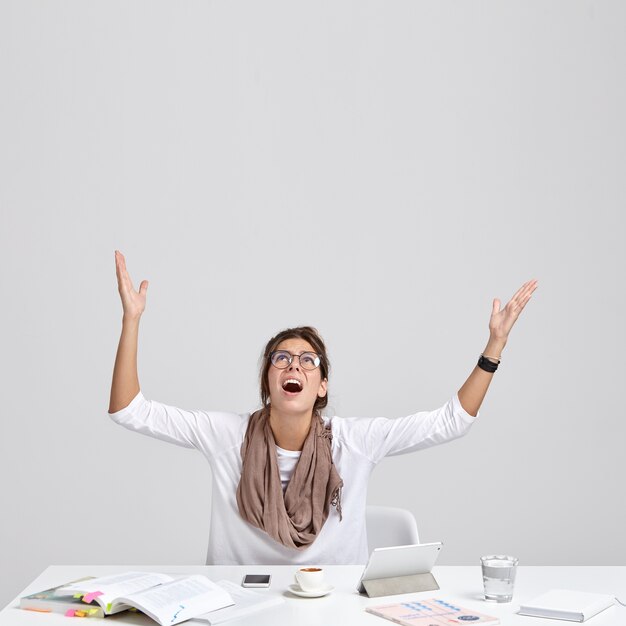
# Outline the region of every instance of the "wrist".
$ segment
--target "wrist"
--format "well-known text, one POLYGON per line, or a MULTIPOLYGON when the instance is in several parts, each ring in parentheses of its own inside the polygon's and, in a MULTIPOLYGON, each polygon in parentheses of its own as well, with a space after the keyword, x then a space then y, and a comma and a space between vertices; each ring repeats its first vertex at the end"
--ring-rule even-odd
POLYGON ((124 326, 138 326, 141 318, 141 315, 136 316, 128 315, 123 315, 122 324, 124 326))
POLYGON ((483 352, 483 355, 499 359, 506 345, 506 339, 498 338, 491 336, 483 352))

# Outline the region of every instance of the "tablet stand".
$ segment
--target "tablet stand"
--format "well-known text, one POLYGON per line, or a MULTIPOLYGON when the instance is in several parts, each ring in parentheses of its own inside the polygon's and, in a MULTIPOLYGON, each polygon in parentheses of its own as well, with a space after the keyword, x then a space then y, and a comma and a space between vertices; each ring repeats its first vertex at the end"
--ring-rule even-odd
POLYGON ((362 580, 361 583, 366 593, 370 598, 382 596, 436 590, 440 588, 432 573, 417 574, 377 579, 366 580, 362 580))

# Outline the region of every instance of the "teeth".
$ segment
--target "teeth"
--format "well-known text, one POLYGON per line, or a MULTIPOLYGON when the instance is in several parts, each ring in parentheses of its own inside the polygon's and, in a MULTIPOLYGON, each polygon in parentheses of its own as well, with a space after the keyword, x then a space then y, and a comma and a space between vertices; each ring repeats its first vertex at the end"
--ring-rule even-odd
POLYGON ((290 383, 294 383, 297 384, 301 389, 302 387, 302 385, 300 381, 296 379, 288 379, 284 381, 283 386, 283 388, 286 384, 290 383))

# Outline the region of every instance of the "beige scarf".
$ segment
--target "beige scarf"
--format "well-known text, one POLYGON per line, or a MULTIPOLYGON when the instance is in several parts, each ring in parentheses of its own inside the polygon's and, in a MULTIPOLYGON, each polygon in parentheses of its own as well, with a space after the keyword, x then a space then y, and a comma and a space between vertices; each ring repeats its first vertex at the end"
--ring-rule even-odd
POLYGON ((332 435, 330 426, 326 428, 320 415, 315 413, 298 462, 284 494, 280 478, 275 441, 269 422, 269 409, 261 409, 251 415, 241 450, 243 465, 236 496, 240 514, 246 521, 264 531, 278 542, 290 548, 304 549, 314 542, 329 514, 330 505, 336 506, 341 521, 341 490, 343 482, 332 461, 331 447, 332 435))

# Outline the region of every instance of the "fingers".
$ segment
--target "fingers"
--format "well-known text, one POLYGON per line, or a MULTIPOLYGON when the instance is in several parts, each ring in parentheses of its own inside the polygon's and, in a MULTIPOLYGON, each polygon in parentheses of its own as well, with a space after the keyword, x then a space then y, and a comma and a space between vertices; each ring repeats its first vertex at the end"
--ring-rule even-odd
POLYGON ((525 286, 519 297, 519 305, 523 308, 530 298, 537 287, 538 281, 536 279, 526 282, 525 286))
POLYGON ((509 306, 518 312, 522 310, 529 300, 532 294, 537 287, 538 283, 537 279, 532 279, 523 284, 514 295, 507 306, 509 306))
POLYGON ((518 306, 520 311, 523 309, 530 299, 532 294, 532 292, 530 292, 521 300, 518 306))
POLYGON ((526 282, 521 286, 513 296, 510 300, 514 300, 519 297, 524 295, 530 291, 532 293, 536 287, 537 283, 537 279, 533 279, 526 282))
POLYGON ((118 279, 119 286, 128 289, 133 289, 132 281, 130 277, 126 268, 125 259, 121 252, 116 251, 116 268, 118 279))

